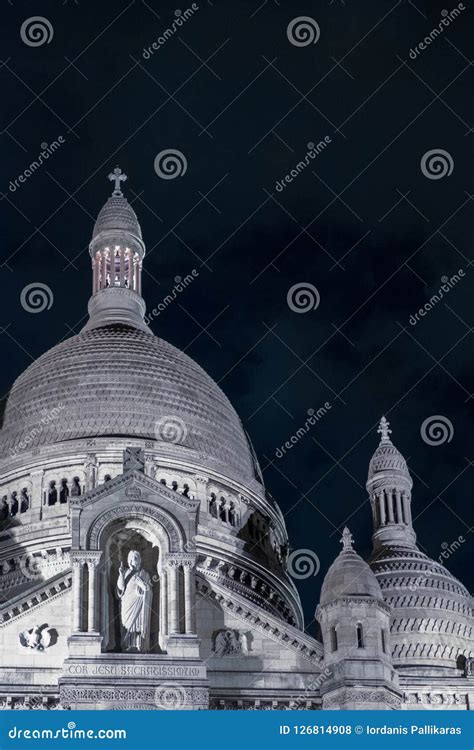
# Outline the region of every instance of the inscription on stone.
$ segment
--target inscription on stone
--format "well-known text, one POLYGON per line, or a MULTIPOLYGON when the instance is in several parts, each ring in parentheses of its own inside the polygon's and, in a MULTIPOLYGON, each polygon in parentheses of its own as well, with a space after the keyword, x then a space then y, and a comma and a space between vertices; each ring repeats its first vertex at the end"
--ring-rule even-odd
POLYGON ((101 663, 103 664, 85 664, 77 663, 67 665, 65 671, 67 675, 98 676, 125 677, 141 677, 151 679, 157 678, 196 679, 206 679, 206 670, 205 666, 169 665, 121 664, 101 663))

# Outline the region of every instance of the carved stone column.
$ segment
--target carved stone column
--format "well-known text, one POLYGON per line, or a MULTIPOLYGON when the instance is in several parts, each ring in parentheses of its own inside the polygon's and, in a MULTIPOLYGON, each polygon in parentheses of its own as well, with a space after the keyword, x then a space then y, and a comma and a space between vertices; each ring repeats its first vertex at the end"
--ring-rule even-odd
POLYGON ((30 504, 31 522, 33 522, 41 519, 43 498, 42 485, 44 471, 41 469, 31 472, 31 491, 30 504))
POLYGON ((394 521, 394 513, 393 498, 393 494, 391 489, 386 489, 385 492, 387 499, 388 515, 388 519, 389 523, 393 523, 394 521))
POLYGON ((89 577, 88 584, 88 632, 93 633, 97 632, 97 578, 97 569, 101 559, 102 551, 88 551, 87 556, 87 561, 89 577))
POLYGON ((402 507, 401 498, 401 492, 398 488, 396 491, 396 498, 397 516, 397 520, 400 525, 404 522, 403 519, 402 507))
POLYGON ((412 521, 411 515, 410 500, 408 496, 404 493, 402 495, 402 500, 405 513, 406 523, 407 525, 411 525, 412 521))
POLYGON ((73 633, 82 632, 82 591, 83 573, 84 559, 78 553, 71 551, 72 579, 73 614, 73 626, 72 624, 73 633))
POLYGON ((87 453, 86 459, 84 463, 85 477, 85 488, 86 492, 88 492, 96 487, 97 483, 97 478, 98 464, 97 457, 95 453, 87 453))
POLYGON ((156 470, 153 454, 145 453, 145 474, 155 480, 156 470))
POLYGON ((184 582, 185 614, 185 634, 193 634, 196 632, 195 619, 196 594, 195 579, 195 567, 196 559, 194 555, 187 555, 183 560, 184 582))
POLYGON ((161 576, 160 585, 160 635, 168 635, 168 572, 164 569, 161 576))
POLYGON ((201 475, 195 475, 196 487, 196 499, 200 500, 200 507, 202 513, 208 513, 208 507, 207 486, 209 481, 208 477, 201 475))
POLYGON ((378 496, 377 494, 380 510, 380 524, 381 526, 385 525, 386 521, 385 508, 385 502, 384 493, 383 489, 379 491, 378 496))
POLYGON ((97 290, 97 263, 96 259, 92 259, 93 282, 93 295, 97 290))
POLYGON ((179 592, 178 588, 180 560, 169 555, 167 560, 168 574, 167 576, 169 585, 168 590, 168 613, 169 635, 179 634, 179 592))

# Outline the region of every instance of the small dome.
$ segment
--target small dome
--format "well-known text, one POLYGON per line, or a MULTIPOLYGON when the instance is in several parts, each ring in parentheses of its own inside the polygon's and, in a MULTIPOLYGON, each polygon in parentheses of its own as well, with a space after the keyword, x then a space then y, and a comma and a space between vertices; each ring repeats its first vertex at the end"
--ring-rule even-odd
POLYGON ((411 487, 412 483, 407 464, 404 457, 392 443, 389 436, 391 432, 388 421, 382 416, 379 426, 378 431, 381 435, 381 440, 379 445, 373 455, 369 464, 368 479, 369 484, 379 474, 381 477, 388 476, 405 480, 411 487))
POLYGON ((395 446, 390 442, 385 443, 381 443, 376 450, 369 464, 368 480, 371 480, 377 474, 384 472, 395 473, 406 478, 410 478, 408 467, 404 458, 395 446))
POLYGON ((355 597, 373 598, 379 601, 383 601, 383 596, 377 578, 369 566, 352 548, 352 541, 350 533, 346 527, 343 536, 343 549, 329 569, 326 575, 321 589, 320 606, 328 604, 340 598, 355 597))
POLYGON ((102 233, 116 230, 128 232, 142 241, 142 235, 141 228, 136 215, 133 209, 127 200, 123 195, 111 195, 99 213, 93 229, 93 240, 102 233))

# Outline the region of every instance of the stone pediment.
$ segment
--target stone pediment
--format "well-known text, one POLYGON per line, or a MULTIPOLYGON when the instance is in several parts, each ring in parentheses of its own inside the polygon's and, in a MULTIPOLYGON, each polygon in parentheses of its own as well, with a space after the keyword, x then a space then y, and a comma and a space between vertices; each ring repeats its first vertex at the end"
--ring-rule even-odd
POLYGON ((105 483, 81 496, 70 498, 70 507, 84 509, 112 495, 122 491, 128 501, 138 501, 151 494, 156 494, 165 498, 170 502, 187 511, 193 513, 199 506, 199 500, 187 497, 178 492, 171 489, 139 471, 131 470, 105 483))
POLYGON ((288 649, 299 654, 320 669, 323 657, 323 645, 310 636, 276 617, 270 613, 258 607, 236 592, 227 590, 217 582, 213 580, 212 582, 201 573, 197 578, 197 591, 205 598, 216 603, 220 607, 227 610, 250 628, 259 631, 267 637, 288 649))
POLYGON ((29 614, 31 610, 41 606, 55 598, 67 592, 71 586, 71 570, 66 570, 45 581, 35 582, 30 587, 0 606, 0 627, 6 625, 15 619, 24 615, 29 614))
POLYGON ((77 549, 89 549, 91 544, 94 550, 99 542, 99 538, 105 527, 111 523, 135 523, 150 525, 158 532, 160 528, 168 540, 166 544, 168 551, 178 551, 192 544, 196 526, 196 514, 200 501, 185 496, 156 481, 142 472, 133 469, 120 475, 80 497, 75 497, 70 504, 71 514, 71 533, 73 547, 77 549))

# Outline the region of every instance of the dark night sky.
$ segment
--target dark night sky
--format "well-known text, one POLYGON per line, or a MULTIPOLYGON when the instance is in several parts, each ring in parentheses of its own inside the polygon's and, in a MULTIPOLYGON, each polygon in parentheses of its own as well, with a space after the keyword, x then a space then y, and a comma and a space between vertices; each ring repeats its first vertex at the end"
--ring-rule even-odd
POLYGON ((152 324, 153 331, 197 359, 228 394, 251 436, 263 468, 266 485, 284 511, 293 549, 313 549, 321 560, 321 573, 299 583, 307 621, 311 620, 324 573, 339 550, 338 533, 348 518, 360 554, 370 555, 371 515, 365 487, 368 462, 378 442, 375 425, 384 412, 391 421, 394 442, 408 459, 414 480, 413 513, 421 548, 434 558, 460 535, 466 540, 446 565, 473 588, 472 486, 473 482, 472 401, 472 103, 473 74, 469 62, 473 12, 469 5, 414 61, 408 54, 439 23, 445 3, 422 0, 291 2, 202 2, 193 16, 146 61, 142 54, 175 19, 176 4, 120 0, 95 2, 2 0, 1 202, 1 346, 0 390, 5 395, 13 379, 44 351, 82 326, 91 284, 88 245, 95 216, 111 190, 105 176, 118 163, 129 176, 125 190, 139 217, 148 249, 143 293, 151 309, 173 288, 175 276, 199 270, 199 277, 152 324), (54 295, 54 305, 40 314, 27 313, 20 304, 21 289, 34 281, 49 285, 54 295), (295 314, 286 303, 289 288, 300 281, 315 285, 321 297, 318 309, 295 314), (297 16, 311 16, 321 28, 318 43, 297 47, 287 39, 287 25, 297 16), (154 158, 163 149, 178 149, 187 159, 185 175, 164 181, 154 171, 154 158), (22 22, 34 15, 46 17, 55 31, 50 42, 36 47, 25 44, 19 35, 22 22), (275 451, 327 400, 333 408, 283 459, 275 458, 275 451), (307 144, 329 136, 331 142, 310 166, 280 193, 274 187, 307 153, 307 144), (421 440, 420 424, 434 414, 452 422, 452 440, 433 447, 421 440), (424 176, 419 160, 431 149, 446 151, 455 167, 441 180, 424 176), (9 187, 46 144, 61 136, 66 141, 39 170, 13 192, 9 187), (460 268, 466 275, 416 326, 408 324, 412 315, 460 268))

